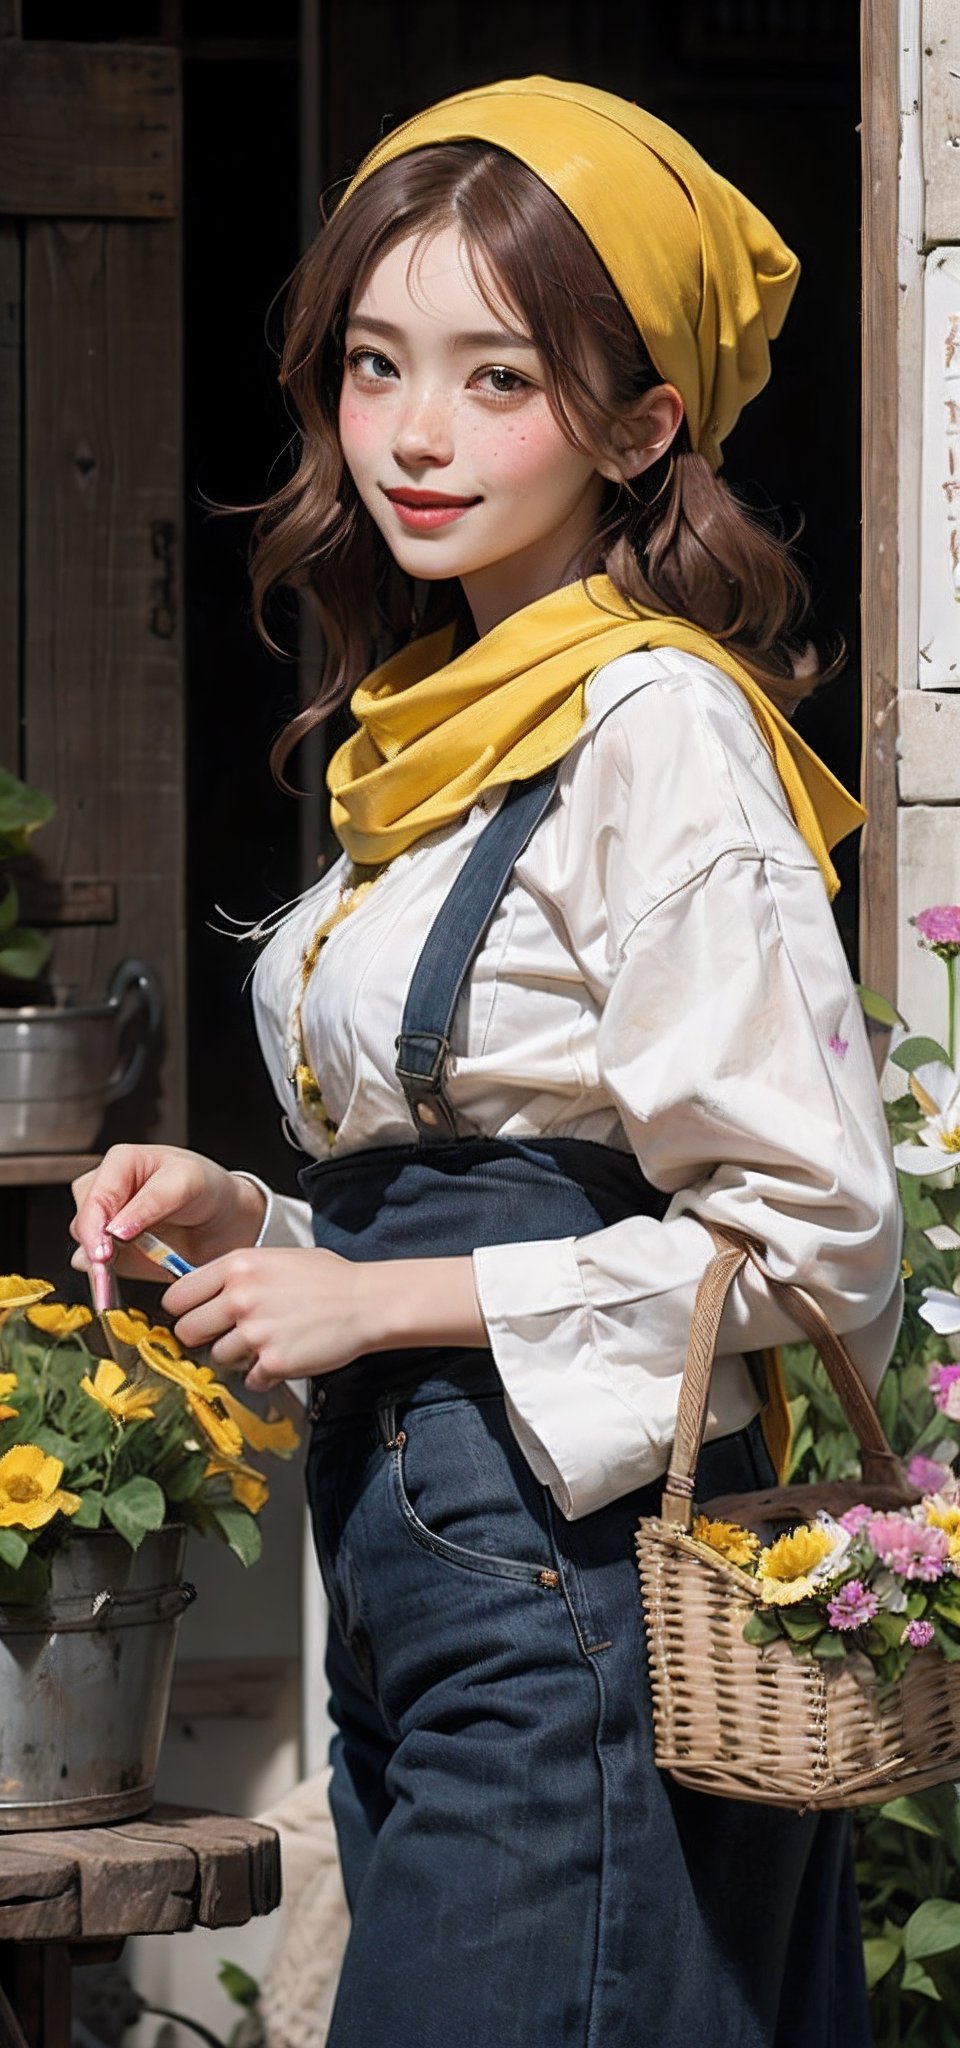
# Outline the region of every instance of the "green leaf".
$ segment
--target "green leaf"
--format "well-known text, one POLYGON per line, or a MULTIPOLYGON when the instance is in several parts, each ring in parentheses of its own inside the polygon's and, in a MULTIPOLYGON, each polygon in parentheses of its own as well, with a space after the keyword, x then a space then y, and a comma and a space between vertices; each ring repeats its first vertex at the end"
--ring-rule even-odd
POLYGON ((937 2002, 941 2002, 941 1995, 928 1974, 922 1968, 920 1964, 912 1961, 905 1964, 900 1987, 905 1991, 915 1991, 937 2002))
POLYGON ((924 1036, 911 1036, 899 1046, 890 1056, 890 1062, 911 1075, 921 1065, 940 1062, 950 1065, 947 1051, 934 1039, 924 1036))
POLYGON ((787 1610, 781 1613, 780 1624, 787 1635, 794 1641, 808 1643, 814 1641, 821 1633, 826 1625, 823 1615, 818 1612, 812 1614, 807 1610, 787 1610))
POLYGON ((15 1570, 19 1569, 27 1555, 29 1547, 25 1538, 12 1528, 0 1528, 0 1560, 15 1570))
POLYGON ((18 893, 14 885, 10 884, 4 897, 0 902, 0 936, 12 929, 16 924, 19 913, 19 900, 18 893))
POLYGON ((845 1657, 847 1653, 842 1637, 826 1628, 810 1647, 810 1654, 821 1661, 835 1660, 845 1657))
POLYGON ((884 1937, 875 1937, 864 1939, 863 1948, 867 1987, 870 1991, 891 1968, 901 1954, 901 1943, 884 1937))
POLYGON ((164 1520, 165 1502, 163 1491, 154 1480, 142 1475, 130 1479, 115 1491, 106 1494, 103 1499, 103 1511, 112 1524, 133 1550, 137 1550, 148 1532, 161 1526, 164 1520))
POLYGON ((71 1517, 71 1527, 81 1529, 97 1529, 100 1524, 104 1503, 102 1492, 92 1489, 82 1494, 80 1506, 71 1517))
POLYGON ((221 1959, 218 1975, 218 1980, 228 1996, 238 2004, 249 2007, 254 2006, 259 1999, 260 1989, 258 1982, 246 1971, 236 1964, 226 1959, 221 1959))
POLYGON ((885 996, 861 984, 857 984, 857 992, 863 1012, 867 1017, 891 1028, 897 1024, 905 1025, 906 1021, 901 1014, 885 996))
POLYGON ((925 1835, 940 1839, 940 1830, 923 1812, 916 1799, 904 1795, 883 1805, 879 1810, 882 1816, 925 1835))
POLYGON ((0 973, 14 979, 27 981, 37 979, 46 963, 51 951, 51 942, 40 932, 28 927, 16 927, 5 941, 0 940, 0 973))
POLYGON ((54 812, 54 804, 49 797, 28 785, 4 768, 0 768, 0 833, 13 835, 26 834, 48 821, 54 812))
POLYGON ((163 1482, 168 1501, 175 1503, 181 1503, 191 1498, 202 1484, 209 1454, 204 1451, 194 1454, 181 1452, 175 1463, 163 1471, 163 1482))
MULTIPOLYGON (((934 1617, 935 1644, 947 1662, 960 1661, 960 1644, 934 1617)), ((936 1617, 936 1608, 933 1615, 936 1617)))
POLYGON ((259 1558, 262 1547, 262 1537, 258 1523, 250 1513, 239 1505, 210 1505, 211 1518, 230 1548, 245 1566, 251 1565, 259 1558))
POLYGON ((960 1946, 960 1903, 942 1898, 926 1899, 909 1918, 904 1929, 904 1953, 908 1960, 936 1955, 960 1946))

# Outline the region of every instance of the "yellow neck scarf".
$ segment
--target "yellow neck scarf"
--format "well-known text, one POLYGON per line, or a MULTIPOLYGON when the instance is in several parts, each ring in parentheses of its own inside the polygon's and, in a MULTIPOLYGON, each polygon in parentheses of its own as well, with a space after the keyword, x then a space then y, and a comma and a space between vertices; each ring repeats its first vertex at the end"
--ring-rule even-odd
POLYGON ((831 898, 839 885, 828 852, 863 821, 865 814, 726 647, 689 622, 627 605, 605 575, 553 591, 507 619, 451 661, 452 627, 414 642, 366 678, 350 704, 359 728, 335 753, 328 770, 332 825, 349 856, 358 866, 388 861, 422 837, 460 818, 484 792, 533 775, 561 759, 577 739, 586 719, 586 687, 594 672, 623 654, 644 648, 673 647, 715 665, 736 682, 751 706, 786 793, 796 824, 819 865, 831 898))

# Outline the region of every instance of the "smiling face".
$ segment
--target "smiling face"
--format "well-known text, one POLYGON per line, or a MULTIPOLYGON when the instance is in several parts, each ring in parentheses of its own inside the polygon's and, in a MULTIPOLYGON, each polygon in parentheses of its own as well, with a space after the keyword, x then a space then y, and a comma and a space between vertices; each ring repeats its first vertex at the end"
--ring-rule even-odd
POLYGON ((480 633, 558 586, 597 527, 605 480, 592 455, 566 438, 548 402, 543 365, 518 315, 486 277, 482 293, 461 235, 451 226, 424 240, 410 237, 384 254, 349 308, 339 420, 343 456, 358 493, 399 566, 415 579, 460 579, 480 633))

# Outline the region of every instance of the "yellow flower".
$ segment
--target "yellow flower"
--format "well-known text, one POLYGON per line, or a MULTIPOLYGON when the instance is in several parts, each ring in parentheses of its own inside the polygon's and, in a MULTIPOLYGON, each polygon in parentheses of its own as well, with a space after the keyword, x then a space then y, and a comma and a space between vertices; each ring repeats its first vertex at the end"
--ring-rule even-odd
POLYGON ((759 1539, 755 1534, 735 1524, 711 1520, 702 1514, 696 1518, 692 1533, 695 1539, 715 1550, 732 1565, 748 1569, 755 1561, 761 1548, 759 1539))
POLYGON ((218 1409, 224 1398, 224 1391, 211 1368, 196 1365, 181 1354, 177 1345, 176 1356, 165 1344, 156 1342, 158 1336, 166 1338, 170 1333, 154 1329, 138 1343, 139 1356, 153 1372, 181 1388, 185 1393, 188 1407, 215 1450, 224 1457, 235 1457, 242 1451, 243 1439, 235 1421, 218 1409))
POLYGON ((195 1365, 178 1351, 174 1353, 165 1346, 156 1342, 156 1333, 152 1331, 137 1346, 141 1359, 154 1372, 189 1392, 197 1393, 208 1400, 212 1394, 219 1396, 223 1393, 214 1373, 209 1367, 195 1365))
POLYGON ((13 1447, 0 1458, 0 1527, 39 1528, 51 1520, 56 1513, 73 1514, 81 1504, 80 1496, 59 1489, 59 1482, 63 1472, 63 1463, 34 1445, 20 1444, 13 1447))
POLYGON ((286 1417, 273 1419, 273 1414, 264 1420, 238 1400, 225 1388, 220 1388, 219 1398, 226 1412, 239 1428, 244 1441, 256 1451, 269 1450, 278 1455, 288 1455, 298 1448, 300 1439, 292 1420, 286 1417))
POLYGON ((761 1551, 758 1570, 762 1597, 766 1604, 793 1604, 814 1594, 817 1589, 812 1575, 834 1547, 834 1538, 826 1527, 814 1525, 804 1525, 790 1533, 782 1536, 771 1546, 761 1551))
POLYGON ((105 1312, 104 1318, 113 1336, 121 1343, 135 1350, 139 1347, 140 1341, 150 1331, 149 1319, 139 1310, 112 1309, 105 1312))
POLYGON ((204 1479, 222 1475, 228 1477, 233 1498, 254 1514, 258 1514, 269 1496, 269 1485, 264 1476, 240 1460, 218 1457, 213 1457, 204 1469, 204 1479))
POLYGON ((21 1309, 36 1303, 54 1291, 53 1284, 43 1280, 33 1279, 26 1279, 18 1275, 0 1276, 0 1311, 8 1312, 21 1309))
POLYGON ((80 1380, 80 1387, 117 1421, 125 1422, 154 1417, 159 1393, 153 1388, 130 1384, 122 1367, 112 1360, 103 1360, 98 1365, 93 1380, 87 1375, 80 1380))
POLYGON ((948 1534, 948 1553, 951 1563, 960 1558, 960 1505, 945 1501, 939 1496, 932 1496, 927 1503, 927 1525, 942 1528, 948 1534))
POLYGON ((0 1372, 0 1421, 16 1416, 19 1412, 17 1408, 6 1403, 5 1397, 17 1387, 17 1376, 15 1372, 0 1372))
POLYGON ((219 1413, 212 1401, 196 1393, 187 1391, 186 1399, 191 1412, 217 1453, 230 1459, 239 1456, 243 1446, 243 1441, 240 1431, 235 1422, 219 1413))
POLYGON ((27 1320, 46 1334, 56 1337, 70 1336, 91 1323, 92 1319, 91 1311, 83 1305, 66 1306, 55 1303, 27 1307, 26 1314, 27 1320))

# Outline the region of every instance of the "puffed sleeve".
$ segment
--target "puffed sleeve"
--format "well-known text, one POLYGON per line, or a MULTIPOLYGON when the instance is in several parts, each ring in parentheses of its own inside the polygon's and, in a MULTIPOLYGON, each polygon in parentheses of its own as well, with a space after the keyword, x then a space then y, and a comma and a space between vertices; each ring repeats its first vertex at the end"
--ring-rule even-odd
MULTIPOLYGON (((900 1315, 900 1211, 885 1122, 861 1014, 818 868, 793 826, 773 769, 748 712, 724 689, 693 678, 684 686, 644 690, 622 707, 605 747, 581 765, 600 785, 606 827, 570 901, 572 931, 605 928, 610 967, 598 1034, 598 1072, 647 1179, 672 1197, 663 1221, 637 1215, 584 1238, 480 1249, 474 1256, 478 1292, 517 1436, 530 1462, 568 1517, 576 1518, 662 1473, 667 1461, 695 1292, 713 1248, 701 1218, 739 1227, 762 1239, 770 1272, 807 1287, 849 1344, 866 1381, 875 1387, 891 1350, 900 1315), (601 894, 602 912, 586 901, 592 887, 601 894)), ((710 1434, 738 1427, 752 1410, 742 1353, 798 1336, 762 1279, 750 1268, 734 1286, 724 1315, 713 1386, 710 1434)))

